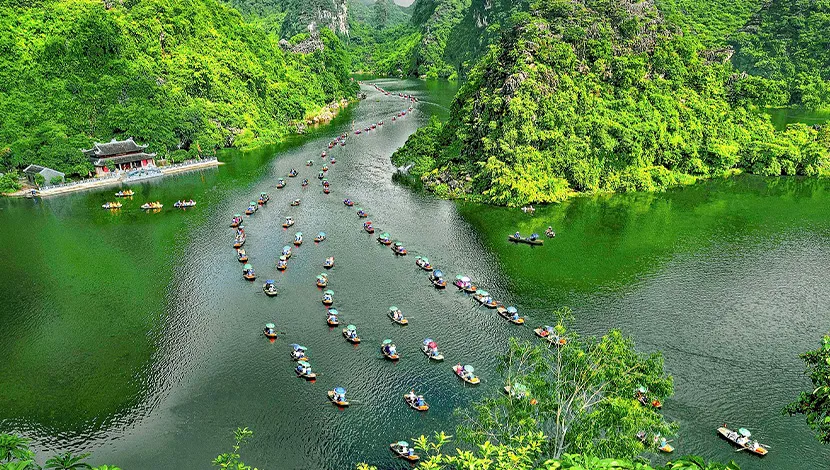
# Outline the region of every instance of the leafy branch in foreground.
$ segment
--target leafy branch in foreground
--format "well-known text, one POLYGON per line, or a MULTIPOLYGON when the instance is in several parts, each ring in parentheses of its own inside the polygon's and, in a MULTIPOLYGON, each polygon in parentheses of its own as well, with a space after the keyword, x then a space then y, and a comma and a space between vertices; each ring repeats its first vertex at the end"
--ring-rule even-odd
POLYGON ((237 428, 234 432, 234 439, 235 441, 232 452, 220 454, 213 461, 213 466, 224 469, 239 470, 252 470, 252 468, 243 462, 239 453, 241 446, 246 443, 249 438, 253 436, 253 432, 246 427, 244 428, 237 428))
POLYGON ((786 407, 783 412, 790 415, 801 414, 806 415, 806 421, 816 433, 816 437, 823 443, 830 443, 830 335, 826 335, 822 338, 821 345, 818 349, 806 352, 800 356, 805 363, 807 372, 813 384, 812 392, 803 391, 797 400, 786 407))

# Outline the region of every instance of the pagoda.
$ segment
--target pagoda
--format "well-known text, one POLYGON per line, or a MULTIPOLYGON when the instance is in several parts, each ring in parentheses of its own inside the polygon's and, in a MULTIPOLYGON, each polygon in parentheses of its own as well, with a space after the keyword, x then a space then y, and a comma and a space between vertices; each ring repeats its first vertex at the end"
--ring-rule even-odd
POLYGON ((82 150, 85 155, 90 159, 95 168, 96 176, 103 176, 113 171, 126 171, 137 168, 151 167, 155 166, 155 153, 146 153, 147 145, 139 145, 134 142, 132 137, 122 141, 118 141, 113 138, 109 143, 100 143, 96 142, 92 148, 87 150, 82 150))

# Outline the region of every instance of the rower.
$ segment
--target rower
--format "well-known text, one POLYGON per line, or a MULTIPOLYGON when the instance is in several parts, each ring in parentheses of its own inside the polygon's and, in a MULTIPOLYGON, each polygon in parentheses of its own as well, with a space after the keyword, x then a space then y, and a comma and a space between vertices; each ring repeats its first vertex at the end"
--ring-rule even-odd
POLYGON ((514 237, 517 238, 521 238, 520 231, 519 233, 518 231, 514 233, 514 237))

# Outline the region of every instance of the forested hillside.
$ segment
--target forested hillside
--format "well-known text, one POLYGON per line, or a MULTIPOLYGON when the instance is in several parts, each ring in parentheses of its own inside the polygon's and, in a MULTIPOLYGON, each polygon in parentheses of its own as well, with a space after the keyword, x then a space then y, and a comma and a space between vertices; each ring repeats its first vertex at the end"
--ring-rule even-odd
POLYGON ((498 204, 518 205, 530 202, 554 202, 581 191, 655 190, 736 169, 767 175, 815 175, 828 171, 830 128, 817 129, 793 125, 785 132, 775 132, 768 119, 749 110, 751 94, 726 57, 705 50, 694 35, 681 34, 649 3, 632 4, 622 0, 540 0, 533 4, 534 15, 522 14, 471 73, 454 102, 449 123, 435 123, 419 131, 393 157, 395 164, 415 163, 412 174, 423 179, 429 188, 444 196, 471 197, 498 204))
POLYGON ((789 102, 809 108, 818 108, 830 105, 830 2, 823 0, 771 0, 760 12, 735 38, 736 55, 733 60, 738 68, 752 74, 778 81, 789 95, 789 102))
POLYGON ((335 99, 353 96, 357 88, 348 76, 347 56, 335 34, 323 30, 324 50, 305 55, 282 52, 277 37, 245 21, 237 11, 216 0, 128 0, 108 3, 97 0, 48 0, 30 5, 23 2, 0 3, 0 125, 0 172, 34 163, 43 164, 71 174, 86 174, 90 167, 79 149, 89 148, 92 142, 130 136, 149 145, 151 151, 180 158, 224 146, 244 146, 277 140, 291 130, 291 122, 303 119, 335 99))

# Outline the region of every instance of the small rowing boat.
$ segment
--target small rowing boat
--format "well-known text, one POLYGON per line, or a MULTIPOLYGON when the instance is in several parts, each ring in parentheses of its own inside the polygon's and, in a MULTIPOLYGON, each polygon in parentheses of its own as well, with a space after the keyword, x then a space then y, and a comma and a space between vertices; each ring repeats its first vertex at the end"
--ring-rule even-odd
POLYGON ((457 288, 463 290, 468 293, 476 293, 477 287, 471 283, 471 279, 469 277, 462 275, 457 275, 453 283, 457 288))
POLYGON ((326 238, 326 233, 324 232, 319 232, 317 236, 314 238, 314 242, 318 243, 324 241, 326 238))
POLYGON ((288 228, 294 225, 295 222, 292 217, 286 217, 285 220, 282 225, 283 228, 288 228))
POLYGON ((235 214, 230 225, 230 227, 234 228, 239 227, 243 221, 241 214, 235 214))
POLYGON ((264 334, 267 338, 271 339, 275 339, 277 336, 277 332, 273 323, 268 323, 267 325, 266 323, 264 330, 264 334))
POLYGON ((404 441, 398 441, 390 444, 390 450, 398 457, 407 460, 411 462, 415 462, 419 461, 419 456, 414 453, 414 449, 410 447, 408 442, 404 441))
POLYGON ((294 199, 290 204, 290 206, 294 207, 295 206, 299 206, 301 201, 299 198, 298 199, 294 199))
POLYGON ((334 292, 331 290, 326 290, 323 295, 322 299, 321 300, 324 305, 329 306, 333 304, 333 296, 334 292))
POLYGON ((237 249, 237 257, 239 262, 243 262, 244 263, 248 261, 248 257, 245 250, 243 249, 237 249))
POLYGON ((396 348, 391 339, 385 339, 382 343, 381 352, 385 358, 392 361, 396 361, 400 359, 400 357, 396 350, 396 348))
POLYGON ((403 256, 407 255, 407 251, 400 242, 395 242, 391 248, 395 254, 399 256, 403 256))
POLYGON ((717 429, 718 434, 723 438, 740 448, 740 450, 746 450, 760 456, 765 456, 768 452, 766 447, 756 441, 750 441, 751 433, 745 428, 740 428, 737 432, 722 426, 717 429))
POLYGON ((304 360, 302 360, 297 362, 298 366, 294 369, 298 376, 307 380, 313 380, 317 378, 316 373, 312 372, 310 363, 304 360))
POLYGON ((303 241, 302 232, 298 232, 295 234, 295 238, 293 242, 294 246, 298 246, 302 245, 303 241))
POLYGON ((278 291, 276 287, 275 282, 274 280, 266 280, 265 284, 263 286, 263 291, 267 296, 271 297, 276 296, 278 295, 278 291))
POLYGON ((291 344, 291 349, 290 356, 293 361, 305 361, 308 359, 306 354, 307 348, 298 344, 291 344))
POLYGON ((113 210, 115 209, 119 209, 123 206, 122 203, 118 202, 108 202, 104 204, 103 203, 102 208, 105 209, 113 210))
POLYGON ((135 194, 133 190, 129 189, 127 190, 123 190, 116 193, 115 192, 115 197, 131 197, 135 194))
POLYGON ((458 364, 452 367, 455 374, 465 382, 471 384, 476 385, 480 383, 480 379, 474 375, 474 370, 473 366, 469 365, 461 366, 461 364, 458 364))
POLYGON ((394 322, 400 325, 408 325, 408 319, 406 319, 400 309, 394 305, 389 308, 388 314, 389 318, 394 322))
POLYGON ((539 337, 547 341, 551 344, 558 346, 563 346, 567 343, 567 339, 563 337, 560 337, 553 326, 546 325, 539 328, 535 328, 534 333, 539 337))
POLYGON ((331 327, 338 326, 339 324, 339 317, 338 319, 339 312, 335 309, 330 307, 327 311, 327 324, 331 327))
POLYGON ((252 281, 256 279, 256 276, 253 267, 249 264, 245 264, 243 267, 243 277, 245 280, 252 281))
POLYGON ((286 184, 284 179, 280 178, 276 186, 277 189, 281 189, 285 187, 286 184))
POLYGON ((357 210, 357 214, 359 218, 367 218, 368 216, 368 215, 363 209, 359 208, 357 210))
POLYGON ((432 339, 427 338, 423 341, 421 349, 424 354, 431 360, 438 361, 443 361, 444 357, 438 350, 437 345, 432 339))
POLYGON ((177 201, 174 203, 174 207, 177 208, 183 208, 181 209, 187 208, 194 207, 197 203, 192 199, 188 201, 183 200, 177 201))
POLYGON ((341 331, 348 342, 355 344, 362 342, 356 332, 356 327, 353 325, 349 325, 341 331))
POLYGON ((377 241, 382 244, 387 246, 392 244, 392 242, 388 233, 384 233, 377 237, 377 241))
POLYGON ((334 257, 329 257, 324 261, 323 266, 326 269, 330 269, 334 267, 334 257))
POLYGON ((346 399, 345 395, 346 391, 341 387, 336 387, 335 389, 327 392, 327 395, 330 401, 331 401, 338 406, 344 407, 348 407, 349 403, 346 399))
POLYGON ((321 274, 317 276, 316 281, 316 286, 322 288, 327 287, 327 281, 328 283, 327 275, 325 274, 321 274))
POLYGON ((160 209, 164 206, 160 202, 156 202, 146 203, 141 206, 141 209, 148 210, 153 210, 160 209))
POLYGON ((414 390, 407 394, 403 395, 406 403, 413 409, 420 411, 425 411, 429 410, 429 405, 425 401, 422 395, 415 395, 414 390))
POLYGON ((367 233, 372 234, 376 231, 375 230, 373 226, 371 221, 368 221, 363 224, 363 228, 367 233))
POLYGON ((429 274, 429 278, 435 288, 442 289, 446 288, 447 284, 446 280, 443 278, 443 274, 441 270, 435 270, 429 274))
POLYGON ((498 302, 493 299, 487 291, 482 290, 473 295, 473 298, 481 304, 489 308, 495 308, 499 305, 498 302))
POLYGON ((418 256, 415 260, 415 264, 420 268, 426 271, 432 271, 433 267, 430 263, 428 259, 428 258, 418 256))
POLYGON ((354 206, 354 202, 349 199, 345 199, 343 202, 346 206, 350 207, 354 206))
POLYGON ((524 324, 525 320, 524 318, 519 316, 516 308, 512 306, 505 307, 502 305, 498 305, 497 310, 498 314, 512 323, 519 325, 524 324))
POLYGON ((515 243, 523 243, 536 246, 537 245, 543 245, 544 241, 540 239, 534 237, 535 234, 530 237, 522 237, 517 234, 513 234, 508 237, 508 240, 515 243))
POLYGON ((235 241, 234 239, 233 247, 238 249, 239 248, 245 243, 246 237, 244 234, 241 234, 236 236, 235 241))

